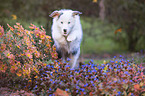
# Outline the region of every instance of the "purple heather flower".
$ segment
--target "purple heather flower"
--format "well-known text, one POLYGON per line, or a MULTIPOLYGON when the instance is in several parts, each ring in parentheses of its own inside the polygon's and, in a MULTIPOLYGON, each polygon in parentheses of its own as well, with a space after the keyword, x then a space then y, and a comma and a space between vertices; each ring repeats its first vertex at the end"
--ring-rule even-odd
POLYGON ((73 75, 70 75, 70 77, 73 77, 73 75))
POLYGON ((88 84, 87 82, 84 86, 84 87, 88 86, 88 84))
POLYGON ((51 76, 54 74, 50 73, 51 76))
POLYGON ((53 89, 49 88, 50 91, 53 89))
POLYGON ((70 65, 66 65, 65 67, 68 68, 66 67, 70 67, 70 65))
POLYGON ((97 72, 96 68, 95 70, 94 68, 93 72, 97 72))
POLYGON ((59 61, 55 60, 53 61, 57 62, 59 61))
POLYGON ((126 69, 130 70, 133 68, 129 67, 126 69))
POLYGON ((54 96, 56 95, 50 94, 48 95, 50 96, 54 96))
POLYGON ((121 92, 120 91, 116 92, 120 95, 121 95, 121 92))
POLYGON ((94 60, 92 59, 89 61, 94 62, 94 60))
POLYGON ((76 86, 77 89, 79 89, 79 86, 76 86))
POLYGON ((40 69, 39 70, 39 71, 43 71, 43 68, 42 68, 40 69))
POLYGON ((37 88, 37 86, 36 84, 34 88, 37 88))
POLYGON ((46 65, 46 67, 50 68, 50 65, 46 65))
POLYGON ((67 57, 67 61, 70 61, 72 59, 68 58, 67 57))
POLYGON ((128 71, 123 72, 128 75, 130 75, 128 72, 128 71))
POLYGON ((128 64, 124 64, 125 68, 127 65, 128 64))
POLYGON ((83 93, 86 94, 86 92, 83 93))
POLYGON ((53 64, 51 67, 52 68, 54 68, 53 64))
POLYGON ((110 65, 109 68, 110 69, 112 70, 113 69, 110 65))
POLYGON ((97 78, 95 78, 94 81, 99 79, 97 78))
POLYGON ((86 76, 86 78, 90 76, 86 75, 85 78, 86 76))
POLYGON ((131 79, 130 82, 133 82, 131 79))
POLYGON ((103 73, 103 75, 107 76, 107 73, 103 73))
POLYGON ((92 71, 90 70, 87 71, 90 73, 92 73, 92 71))
POLYGON ((92 85, 93 86, 95 86, 94 82, 92 85))
POLYGON ((86 90, 84 88, 80 88, 80 90, 84 92, 86 90))
POLYGON ((91 81, 89 82, 93 83, 95 82, 91 81))
POLYGON ((135 96, 132 92, 131 95, 131 96, 135 96))
POLYGON ((51 78, 50 81, 53 81, 51 78))

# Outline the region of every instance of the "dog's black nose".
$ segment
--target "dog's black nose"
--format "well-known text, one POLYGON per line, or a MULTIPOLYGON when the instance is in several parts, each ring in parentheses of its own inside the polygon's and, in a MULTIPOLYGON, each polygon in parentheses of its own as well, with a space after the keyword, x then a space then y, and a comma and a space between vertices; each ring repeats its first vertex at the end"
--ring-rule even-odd
POLYGON ((66 33, 67 31, 67 29, 62 30, 66 33))

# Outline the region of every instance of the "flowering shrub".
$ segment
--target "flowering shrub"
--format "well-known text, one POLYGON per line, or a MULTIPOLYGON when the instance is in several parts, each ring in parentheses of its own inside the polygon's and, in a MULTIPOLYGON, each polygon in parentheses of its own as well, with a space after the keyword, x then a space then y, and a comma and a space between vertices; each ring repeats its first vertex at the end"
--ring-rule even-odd
POLYGON ((113 95, 122 96, 137 96, 145 94, 145 76, 143 72, 144 68, 140 65, 132 63, 128 60, 121 58, 118 60, 115 58, 109 62, 100 65, 94 64, 92 60, 88 64, 80 63, 80 67, 77 69, 70 69, 69 60, 64 63, 61 62, 61 60, 57 60, 57 55, 55 47, 51 47, 50 42, 51 42, 50 37, 45 34, 45 30, 43 28, 39 29, 39 28, 33 25, 30 26, 31 31, 26 30, 18 23, 14 27, 14 28, 8 25, 10 29, 8 32, 5 32, 1 25, 0 30, 1 42, 0 51, 1 51, 0 58, 0 69, 1 78, 0 76, 1 82, 5 82, 5 80, 9 80, 8 85, 14 85, 10 86, 16 89, 20 88, 26 91, 30 91, 38 95, 47 95, 52 96, 56 95, 69 96, 69 95, 76 96, 78 95, 83 96, 100 96, 104 95, 115 96, 113 95), (14 75, 16 78, 9 77, 14 75))
POLYGON ((55 59, 57 59, 57 54, 55 50, 55 46, 51 47, 51 37, 46 35, 46 33, 43 27, 41 27, 41 29, 32 24, 31 25, 29 28, 32 30, 27 30, 22 27, 23 26, 18 23, 15 23, 17 24, 13 26, 15 27, 11 27, 8 23, 9 30, 5 32, 2 26, 0 26, 0 67, 0 79, 3 79, 4 81, 8 78, 13 78, 13 76, 21 77, 29 79, 31 75, 31 73, 38 73, 38 67, 41 66, 45 65, 48 61, 55 59), (3 74, 4 73, 6 74, 3 74))

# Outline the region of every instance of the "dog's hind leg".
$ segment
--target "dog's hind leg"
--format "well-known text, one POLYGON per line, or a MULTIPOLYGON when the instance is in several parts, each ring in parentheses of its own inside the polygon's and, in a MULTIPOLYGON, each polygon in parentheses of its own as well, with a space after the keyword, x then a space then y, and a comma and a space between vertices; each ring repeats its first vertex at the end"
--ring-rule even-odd
POLYGON ((73 53, 72 54, 70 57, 71 61, 70 59, 70 65, 72 69, 75 68, 79 67, 79 65, 77 61, 79 57, 80 51, 80 49, 79 49, 73 53))

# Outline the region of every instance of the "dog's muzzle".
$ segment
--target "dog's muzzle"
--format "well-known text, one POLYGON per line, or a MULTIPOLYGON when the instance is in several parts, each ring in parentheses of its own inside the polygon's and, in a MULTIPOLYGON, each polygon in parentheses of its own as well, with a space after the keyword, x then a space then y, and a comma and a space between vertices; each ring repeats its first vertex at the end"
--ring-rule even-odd
POLYGON ((67 36, 67 29, 63 29, 64 35, 65 36, 67 36))

